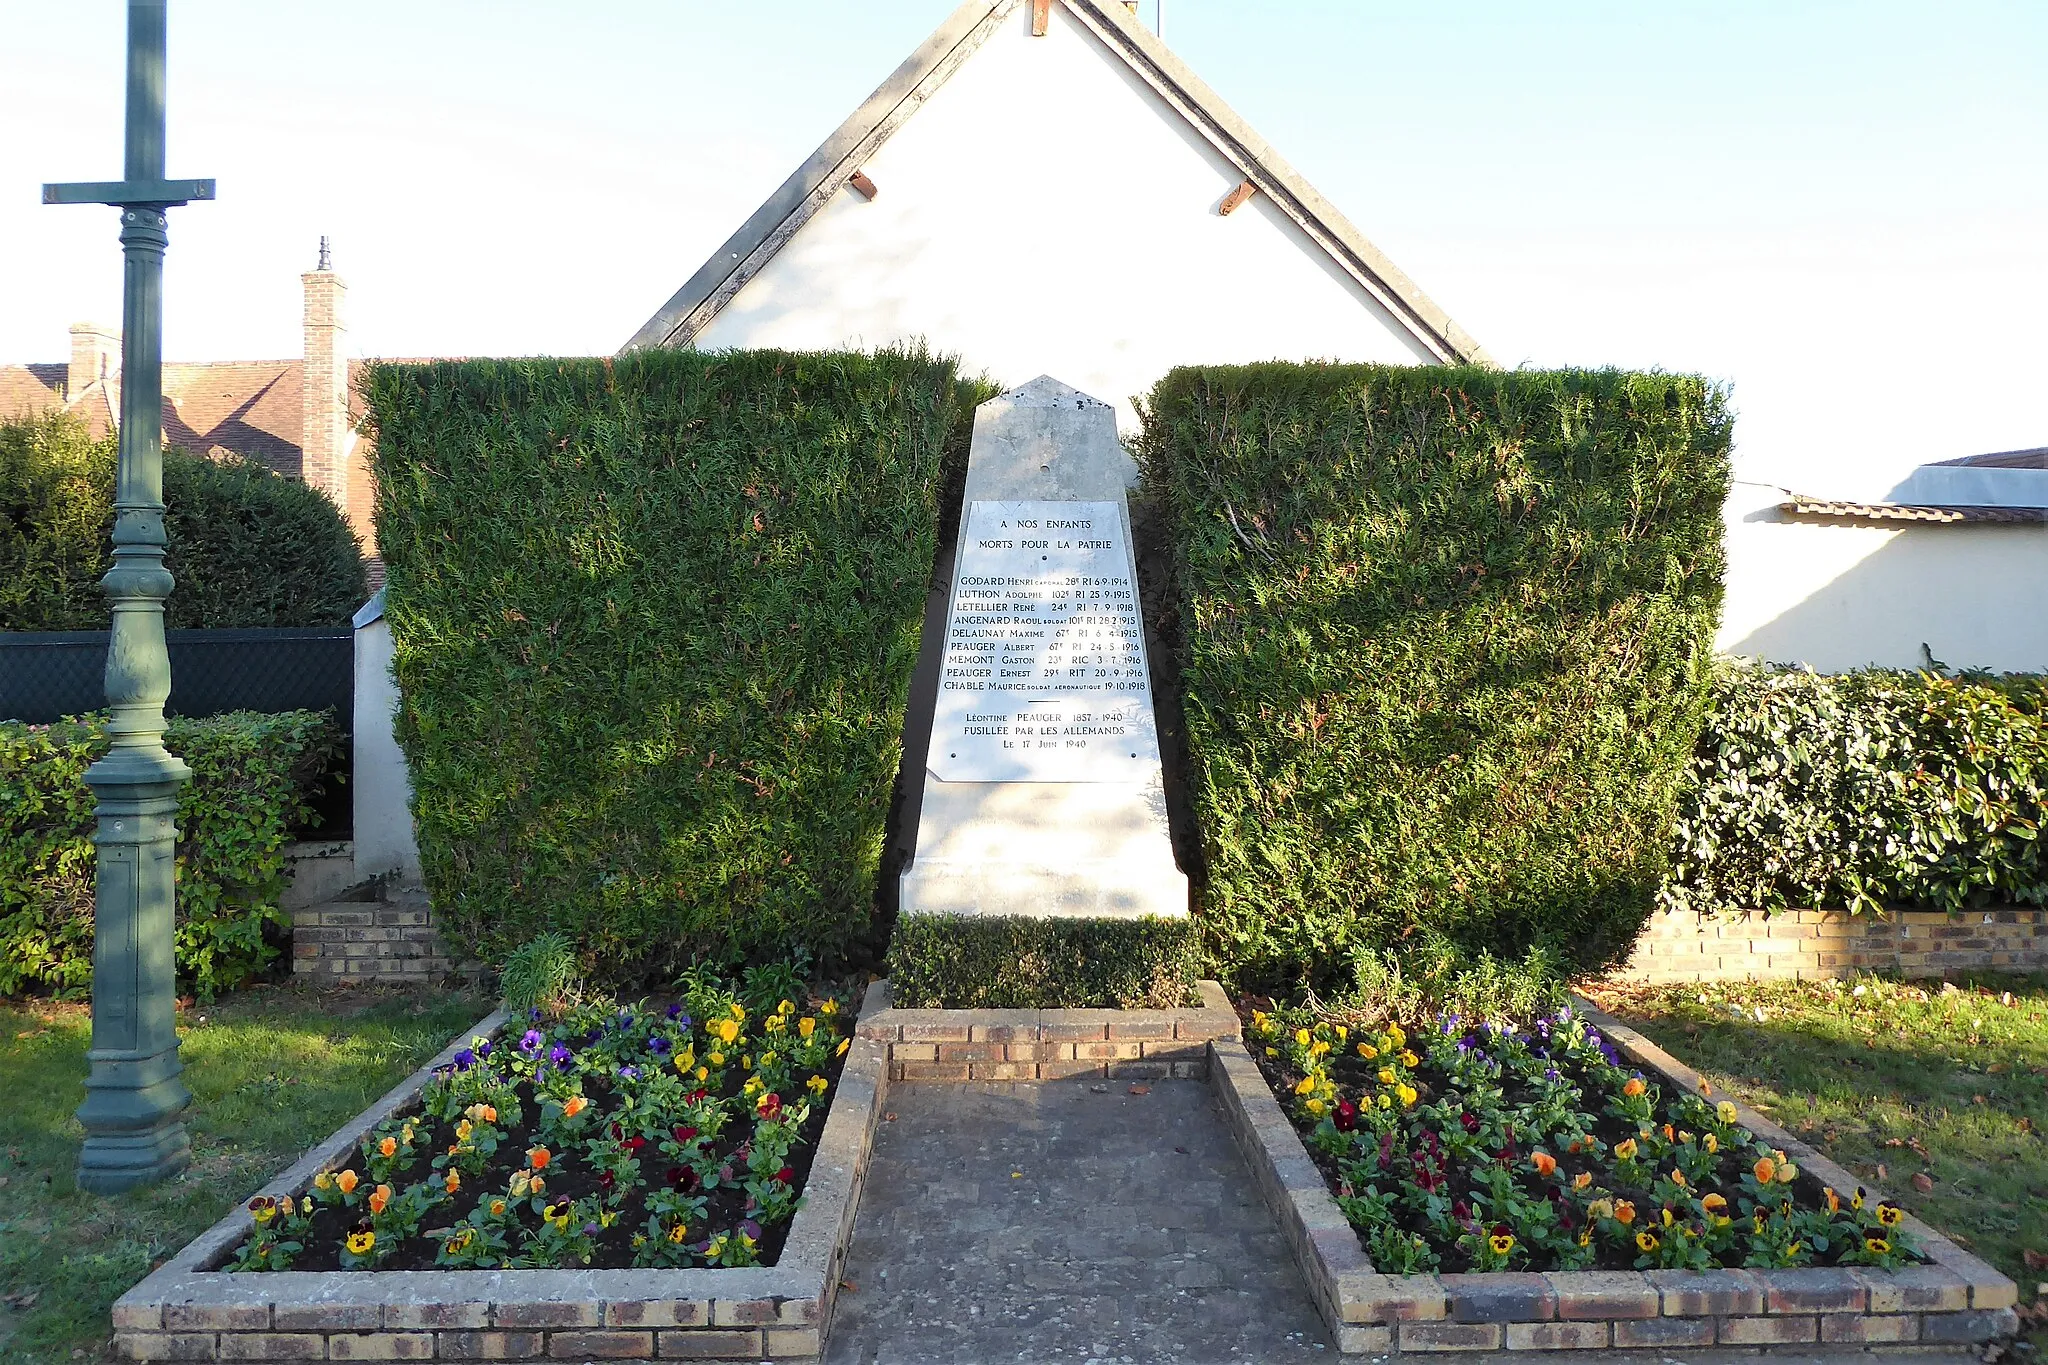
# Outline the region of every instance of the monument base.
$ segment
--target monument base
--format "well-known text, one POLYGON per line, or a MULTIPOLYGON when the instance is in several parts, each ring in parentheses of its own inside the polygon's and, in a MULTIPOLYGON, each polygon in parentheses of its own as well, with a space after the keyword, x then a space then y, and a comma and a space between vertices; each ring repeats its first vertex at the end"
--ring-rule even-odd
POLYGON ((1143 868, 1115 860, 1077 860, 1058 866, 997 861, 922 859, 901 879, 901 915, 1008 916, 1103 919, 1184 918, 1188 917, 1186 877, 1169 860, 1164 867, 1143 868))
POLYGON ((1003 783, 947 782, 928 772, 923 793, 918 851, 900 882, 900 914, 1023 915, 1106 918, 1185 917, 1189 912, 1188 882, 1173 859, 1163 789, 1157 781, 1134 783, 1003 783))

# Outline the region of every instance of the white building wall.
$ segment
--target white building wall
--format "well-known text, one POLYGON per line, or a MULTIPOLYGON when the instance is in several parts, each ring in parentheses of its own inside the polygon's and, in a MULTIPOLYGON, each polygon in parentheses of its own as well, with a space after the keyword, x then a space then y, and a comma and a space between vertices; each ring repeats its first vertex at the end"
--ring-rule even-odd
POLYGON ((400 695, 392 673, 394 651, 389 624, 384 617, 381 590, 354 618, 354 728, 352 765, 355 876, 358 881, 380 876, 399 886, 417 886, 423 879, 410 808, 411 790, 408 770, 394 730, 400 695))
POLYGON ((1118 407, 1119 425, 1135 425, 1131 403, 1173 365, 1306 358, 1419 363, 1432 357, 1261 194, 1224 218, 1218 204, 1242 179, 1240 172, 1071 16, 1055 4, 1047 36, 1031 37, 1029 6, 1021 6, 863 168, 879 189, 875 201, 842 187, 696 339, 700 347, 875 347, 921 339, 1008 386, 1047 372, 1118 407))
POLYGON ((1871 665, 1909 669, 1925 665, 1922 647, 1947 667, 2035 672, 2048 670, 2048 525, 1859 523, 1787 518, 1777 510, 1784 490, 1755 484, 1737 484, 1727 510, 1728 591, 1717 646, 1724 652, 1838 672, 1871 665))

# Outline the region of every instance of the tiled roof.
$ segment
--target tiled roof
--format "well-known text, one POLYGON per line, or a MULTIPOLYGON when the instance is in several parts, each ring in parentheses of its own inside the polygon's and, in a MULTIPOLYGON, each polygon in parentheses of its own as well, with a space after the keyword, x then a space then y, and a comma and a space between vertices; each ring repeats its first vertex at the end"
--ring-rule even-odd
POLYGON ((62 407, 67 368, 64 364, 30 364, 26 365, 0 365, 0 419, 39 414, 54 407, 62 407))
MULTIPOLYGON (((287 477, 302 478, 302 361, 165 362, 163 369, 165 443, 203 454, 234 454, 259 463, 287 477)), ((96 434, 112 429, 117 418, 118 387, 96 381, 66 403, 67 365, 59 364, 0 365, 0 419, 68 407, 84 419, 96 434)), ((366 360, 349 361, 349 420, 352 426, 363 414, 354 385, 366 360)))
POLYGON ((2048 447, 1981 454, 1936 463, 1943 466, 1961 466, 2024 469, 2039 469, 2048 468, 2048 447))
POLYGON ((301 361, 179 363, 164 364, 164 432, 167 443, 201 454, 231 453, 262 464, 276 472, 295 479, 302 476, 302 424, 301 361))
POLYGON ((1947 524, 2048 524, 2048 508, 1983 506, 1975 507, 1924 506, 1874 502, 1851 502, 1810 499, 1796 496, 1778 504, 1781 512, 1796 516, 1842 520, 1947 524))

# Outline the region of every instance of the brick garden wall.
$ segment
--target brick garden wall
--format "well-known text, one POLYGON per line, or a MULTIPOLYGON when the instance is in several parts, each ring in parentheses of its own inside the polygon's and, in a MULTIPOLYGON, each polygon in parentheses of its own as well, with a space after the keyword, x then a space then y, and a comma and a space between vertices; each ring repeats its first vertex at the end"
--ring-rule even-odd
POLYGON ((1053 1081, 1077 1078, 1201 1078, 1208 1075, 1210 1040, 1240 1038, 1240 1021, 1220 985, 1212 980, 1199 983, 1200 1005, 1171 1010, 1061 1009, 898 1009, 891 1006, 889 982, 872 982, 861 1008, 857 1036, 885 1047, 887 1075, 891 1081, 1053 1081))
POLYGON ((372 982, 415 983, 437 980, 456 969, 433 924, 430 907, 423 892, 395 893, 389 900, 332 900, 293 910, 292 970, 295 976, 311 977, 323 984, 372 982))
POLYGON ((1883 917, 1832 911, 1741 912, 1720 916, 1661 911, 1652 918, 1620 976, 1650 983, 1751 979, 1828 978, 1859 970, 1894 972, 1907 977, 1942 977, 1973 970, 2048 970, 2048 910, 2004 909, 1950 915, 1939 912, 1894 912, 1883 917))

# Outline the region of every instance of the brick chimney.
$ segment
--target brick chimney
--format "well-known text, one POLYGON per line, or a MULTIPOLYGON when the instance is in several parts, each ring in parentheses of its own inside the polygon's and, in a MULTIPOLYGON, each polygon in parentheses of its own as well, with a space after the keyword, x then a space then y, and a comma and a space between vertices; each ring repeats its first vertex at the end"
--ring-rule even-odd
POLYGON ((78 322, 70 326, 70 358, 67 372, 66 401, 75 401, 92 382, 119 377, 121 345, 119 329, 91 322, 78 322))
POLYGON ((301 276, 304 289, 302 395, 302 481, 323 491, 343 510, 349 507, 349 433, 347 417, 348 382, 341 305, 347 287, 331 268, 328 239, 321 237, 317 269, 301 276))

